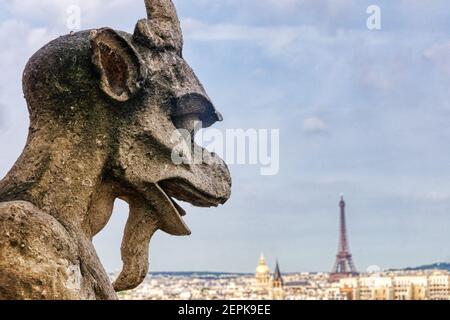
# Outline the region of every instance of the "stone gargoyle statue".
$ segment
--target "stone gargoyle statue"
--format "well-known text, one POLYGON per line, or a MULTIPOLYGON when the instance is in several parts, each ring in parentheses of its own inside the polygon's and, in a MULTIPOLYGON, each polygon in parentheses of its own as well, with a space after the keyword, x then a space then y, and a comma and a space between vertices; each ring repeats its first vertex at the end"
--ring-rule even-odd
MULTIPOLYGON (((23 75, 23 88, 30 115, 29 135, 24 151, 11 170, 0 183, 0 299, 117 299, 116 292, 136 288, 147 276, 149 241, 158 229, 173 235, 189 235, 190 231, 181 218, 186 213, 173 199, 184 201, 199 207, 219 206, 229 199, 231 191, 231 178, 226 164, 217 156, 204 150, 202 162, 174 164, 172 150, 186 138, 180 131, 193 132, 196 122, 208 127, 222 120, 195 74, 182 57, 183 38, 177 14, 171 0, 145 0, 148 18, 138 21, 133 35, 108 28, 83 31, 60 37, 43 47, 29 60, 23 75), (112 285, 92 244, 92 238, 103 229, 110 219, 115 199, 122 199, 129 204, 130 210, 121 246, 123 270, 112 285)), ((202 148, 193 142, 192 148, 202 148)))

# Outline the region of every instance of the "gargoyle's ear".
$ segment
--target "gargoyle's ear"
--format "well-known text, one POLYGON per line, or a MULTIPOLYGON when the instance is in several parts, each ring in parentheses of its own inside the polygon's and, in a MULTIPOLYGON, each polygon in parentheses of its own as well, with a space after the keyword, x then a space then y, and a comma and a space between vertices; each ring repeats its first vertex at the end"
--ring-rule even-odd
POLYGON ((101 77, 100 82, 101 89, 109 96, 115 100, 122 102, 128 101, 141 87, 144 78, 142 64, 138 54, 128 41, 112 29, 105 28, 103 29, 95 30, 91 32, 90 38, 92 50, 92 61, 101 77))

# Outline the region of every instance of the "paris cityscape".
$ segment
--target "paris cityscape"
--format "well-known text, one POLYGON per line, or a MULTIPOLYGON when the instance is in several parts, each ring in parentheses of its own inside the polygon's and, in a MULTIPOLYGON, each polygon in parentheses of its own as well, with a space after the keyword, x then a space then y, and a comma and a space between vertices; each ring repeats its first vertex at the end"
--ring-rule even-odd
MULTIPOLYGON (((369 270, 364 273, 358 273, 350 249, 346 223, 345 201, 342 194, 339 204, 339 233, 338 250, 333 268, 330 273, 320 272, 316 273, 306 272, 282 274, 279 261, 275 261, 275 267, 273 271, 268 267, 265 255, 261 254, 254 274, 211 273, 207 272, 187 273, 159 273, 149 274, 144 282, 137 289, 119 293, 119 298, 125 300, 450 300, 450 272, 436 265, 432 268, 428 268, 413 270, 369 270)), ((118 274, 110 274, 112 281, 116 278, 118 274)))

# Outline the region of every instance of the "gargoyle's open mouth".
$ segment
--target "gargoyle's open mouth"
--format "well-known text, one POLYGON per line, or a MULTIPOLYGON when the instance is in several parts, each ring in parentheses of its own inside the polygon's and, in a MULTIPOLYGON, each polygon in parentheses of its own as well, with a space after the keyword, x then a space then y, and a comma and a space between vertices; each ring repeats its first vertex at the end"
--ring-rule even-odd
POLYGON ((221 204, 224 204, 227 200, 226 198, 218 197, 199 190, 191 185, 188 181, 179 178, 170 179, 161 181, 158 184, 170 198, 174 198, 181 201, 187 202, 197 207, 216 207, 221 204))
POLYGON ((161 181, 155 186, 158 190, 157 194, 159 194, 153 203, 157 213, 161 226, 161 230, 172 235, 190 235, 191 232, 183 220, 182 217, 186 215, 186 211, 175 201, 175 199, 186 202, 199 207, 208 207, 217 206, 224 203, 227 199, 219 198, 210 195, 195 188, 188 182, 182 179, 175 178, 161 181))

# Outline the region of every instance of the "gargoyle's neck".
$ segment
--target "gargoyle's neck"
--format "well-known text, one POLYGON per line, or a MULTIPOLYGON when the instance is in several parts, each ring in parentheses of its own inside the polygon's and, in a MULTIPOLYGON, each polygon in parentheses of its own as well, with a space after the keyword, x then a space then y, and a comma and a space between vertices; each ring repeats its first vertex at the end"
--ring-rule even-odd
POLYGON ((69 224, 74 227, 84 227, 85 222, 92 200, 95 196, 95 191, 101 188, 103 171, 107 158, 107 154, 105 137, 83 137, 76 133, 65 132, 64 136, 58 133, 58 138, 53 138, 51 134, 31 133, 23 153, 7 176, 0 183, 0 201, 22 200, 30 202, 42 210, 50 214, 65 225, 69 224))
POLYGON ((42 129, 35 132, 31 127, 27 144, 22 154, 10 172, 0 183, 0 202, 18 200, 28 201, 45 212, 51 215, 62 224, 78 246, 78 254, 83 275, 83 286, 92 287, 98 299, 116 299, 114 290, 90 240, 92 236, 90 222, 89 207, 94 206, 92 202, 99 197, 96 191, 100 190, 105 191, 103 186, 102 179, 103 170, 108 156, 108 138, 105 134, 97 135, 96 132, 101 132, 104 128, 93 126, 94 130, 90 132, 83 132, 83 127, 76 131, 66 128, 57 132, 42 129))

